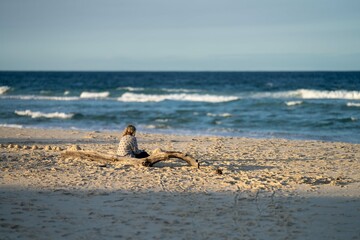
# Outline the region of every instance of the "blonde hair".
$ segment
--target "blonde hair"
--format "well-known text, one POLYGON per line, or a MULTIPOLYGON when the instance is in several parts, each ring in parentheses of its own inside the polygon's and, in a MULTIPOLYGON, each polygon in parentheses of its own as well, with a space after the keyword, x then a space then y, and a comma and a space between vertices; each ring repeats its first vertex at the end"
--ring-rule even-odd
POLYGON ((122 136, 130 135, 133 136, 135 135, 136 129, 133 125, 128 125, 124 130, 122 136))

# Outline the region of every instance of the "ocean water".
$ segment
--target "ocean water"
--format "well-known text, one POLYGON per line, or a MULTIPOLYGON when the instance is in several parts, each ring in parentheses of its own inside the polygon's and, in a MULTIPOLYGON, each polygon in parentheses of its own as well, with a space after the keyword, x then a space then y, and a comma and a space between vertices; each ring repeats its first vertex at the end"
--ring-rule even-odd
POLYGON ((309 139, 329 141, 340 141, 360 143, 360 72, 0 72, 0 126, 7 126, 27 128, 52 128, 121 131, 128 124, 134 124, 139 131, 155 133, 167 133, 201 135, 240 136, 262 138, 309 139))

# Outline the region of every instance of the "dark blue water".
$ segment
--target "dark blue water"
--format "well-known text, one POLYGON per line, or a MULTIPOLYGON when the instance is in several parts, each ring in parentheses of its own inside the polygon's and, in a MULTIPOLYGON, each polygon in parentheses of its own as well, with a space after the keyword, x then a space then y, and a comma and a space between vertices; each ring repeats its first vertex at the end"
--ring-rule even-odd
POLYGON ((312 139, 330 141, 342 141, 360 143, 360 72, 0 72, 0 126, 104 130, 121 130, 129 123, 136 125, 140 131, 168 133, 238 136, 269 138, 312 139))

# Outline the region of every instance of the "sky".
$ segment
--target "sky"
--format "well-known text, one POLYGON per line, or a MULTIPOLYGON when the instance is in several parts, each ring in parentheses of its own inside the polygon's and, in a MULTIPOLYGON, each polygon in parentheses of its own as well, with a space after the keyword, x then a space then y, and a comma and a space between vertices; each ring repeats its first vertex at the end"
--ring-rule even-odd
POLYGON ((305 71, 322 70, 337 71, 360 70, 360 0, 354 0, 59 0, 0 0, 0 70, 36 70, 131 71, 305 71))

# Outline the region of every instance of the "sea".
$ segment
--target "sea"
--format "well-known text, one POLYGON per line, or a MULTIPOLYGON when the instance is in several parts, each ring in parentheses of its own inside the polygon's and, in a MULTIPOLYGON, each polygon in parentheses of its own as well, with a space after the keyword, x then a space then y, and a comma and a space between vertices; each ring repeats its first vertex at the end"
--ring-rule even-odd
POLYGON ((139 131, 149 133, 264 138, 274 138, 330 141, 360 143, 360 72, 64 72, 22 72, 0 71, 0 126, 5 127, 50 129, 73 129, 97 131, 121 131, 129 124, 135 125, 139 131))

